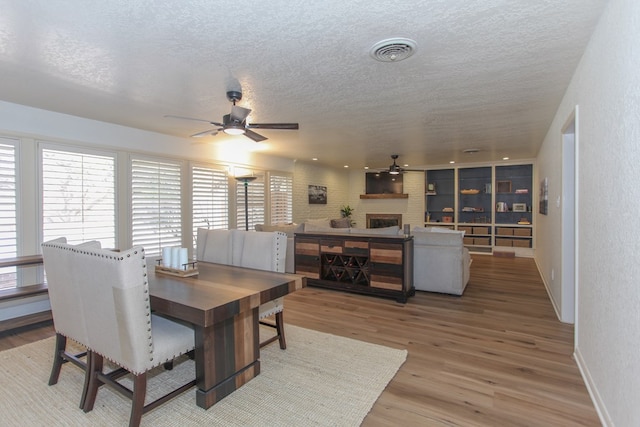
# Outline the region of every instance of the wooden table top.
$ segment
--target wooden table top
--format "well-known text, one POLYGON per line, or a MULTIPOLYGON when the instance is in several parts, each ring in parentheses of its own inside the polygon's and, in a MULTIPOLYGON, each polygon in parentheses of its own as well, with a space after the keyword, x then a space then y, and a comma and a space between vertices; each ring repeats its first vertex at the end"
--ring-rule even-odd
POLYGON ((292 292, 305 286, 307 279, 299 275, 249 269, 235 266, 198 262, 198 275, 184 278, 157 273, 149 267, 148 271, 152 310, 184 320, 194 324, 206 327, 232 317, 241 312, 255 308, 261 304, 292 292))

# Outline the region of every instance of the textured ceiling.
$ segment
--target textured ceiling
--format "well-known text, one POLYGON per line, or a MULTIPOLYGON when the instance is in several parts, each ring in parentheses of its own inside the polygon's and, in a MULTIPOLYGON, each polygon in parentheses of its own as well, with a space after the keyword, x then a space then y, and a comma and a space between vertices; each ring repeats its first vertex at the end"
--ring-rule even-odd
MULTIPOLYGON (((220 121, 231 109, 224 92, 240 88, 245 95, 238 105, 253 109, 250 122, 300 122, 300 131, 258 131, 269 138, 269 151, 276 155, 307 160, 316 156, 324 165, 387 167, 392 153, 400 154, 399 162, 416 167, 458 161, 485 161, 534 157, 604 6, 606 0, 483 0, 307 1, 273 0, 237 1, 199 0, 185 1, 117 0, 101 1, 0 0, 0 100, 183 137, 208 129, 205 123, 164 118, 170 114, 220 121), (417 41, 417 53, 402 62, 379 63, 369 56, 370 46, 389 37, 406 37, 417 41), (461 151, 470 148, 482 150, 471 158, 461 151)), ((221 135, 207 138, 214 145, 221 135)))

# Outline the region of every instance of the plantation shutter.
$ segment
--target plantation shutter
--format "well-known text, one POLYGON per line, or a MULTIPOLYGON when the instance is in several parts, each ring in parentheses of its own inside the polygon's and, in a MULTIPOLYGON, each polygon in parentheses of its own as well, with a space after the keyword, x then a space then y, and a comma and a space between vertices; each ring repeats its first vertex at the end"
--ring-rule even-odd
MULTIPOLYGON (((265 201, 264 192, 264 177, 259 177, 255 180, 248 183, 247 189, 248 193, 247 197, 248 207, 248 230, 255 230, 255 224, 264 224, 265 201)), ((241 181, 237 181, 236 187, 237 219, 237 229, 245 230, 245 184, 241 181)))
POLYGON ((193 221, 193 229, 194 243, 197 236, 197 228, 224 229, 228 229, 229 219, 229 185, 227 172, 222 170, 201 166, 192 166, 192 199, 193 221))
MULTIPOLYGON (((6 258, 15 257, 17 253, 16 184, 16 151, 15 146, 8 139, 0 138, 0 258, 6 258)), ((0 268, 0 289, 12 288, 17 285, 16 278, 16 266, 0 268)))
POLYGON ((293 179, 291 176, 271 175, 270 178, 270 190, 271 212, 271 224, 286 223, 291 223, 293 214, 293 179))
POLYGON ((132 228, 132 244, 143 246, 148 256, 160 255, 162 247, 177 246, 182 246, 181 214, 181 166, 179 162, 146 160, 134 158, 131 162, 132 228))
POLYGON ((99 240, 103 247, 115 247, 115 157, 108 155, 98 155, 85 152, 77 152, 47 148, 42 148, 42 204, 43 242, 60 237, 66 237, 69 244, 75 244, 90 240, 99 240))

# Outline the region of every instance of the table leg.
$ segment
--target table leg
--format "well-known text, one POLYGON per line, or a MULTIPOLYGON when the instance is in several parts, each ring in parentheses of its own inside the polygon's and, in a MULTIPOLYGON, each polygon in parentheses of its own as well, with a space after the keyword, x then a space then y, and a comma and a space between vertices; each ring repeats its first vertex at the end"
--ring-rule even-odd
POLYGON ((232 318, 219 322, 210 327, 195 326, 195 357, 197 386, 196 397, 197 406, 207 409, 237 389, 260 373, 258 307, 241 313, 232 318))

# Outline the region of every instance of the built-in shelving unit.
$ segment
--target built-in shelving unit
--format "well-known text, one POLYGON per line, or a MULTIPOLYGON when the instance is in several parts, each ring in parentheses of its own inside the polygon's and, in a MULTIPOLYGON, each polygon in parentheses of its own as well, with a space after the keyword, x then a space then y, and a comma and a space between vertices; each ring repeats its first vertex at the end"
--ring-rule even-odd
POLYGON ((465 231, 464 242, 470 251, 489 253, 496 251, 514 252, 520 256, 532 256, 533 243, 533 163, 503 165, 485 165, 474 167, 454 167, 426 170, 425 175, 425 225, 445 227, 465 231))

